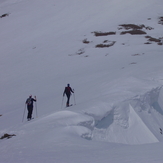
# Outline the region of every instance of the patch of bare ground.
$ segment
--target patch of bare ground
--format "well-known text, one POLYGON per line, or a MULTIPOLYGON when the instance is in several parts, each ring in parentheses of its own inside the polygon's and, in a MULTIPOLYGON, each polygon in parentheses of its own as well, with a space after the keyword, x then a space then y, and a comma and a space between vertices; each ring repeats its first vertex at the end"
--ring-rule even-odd
POLYGON ((89 44, 91 42, 86 39, 84 39, 83 42, 85 44, 89 44))
POLYGON ((163 17, 159 17, 159 22, 157 23, 163 25, 163 17))
POLYGON ((137 35, 141 35, 146 34, 145 30, 144 32, 143 29, 148 30, 152 30, 153 28, 148 26, 142 25, 144 24, 139 25, 131 24, 122 24, 118 26, 121 26, 117 29, 121 30, 124 29, 127 31, 123 31, 119 34, 123 35, 126 34, 137 35))
POLYGON ((145 53, 140 54, 138 53, 136 54, 132 54, 132 56, 139 56, 144 54, 145 53))
POLYGON ((15 134, 11 134, 13 135, 5 133, 0 139, 6 139, 4 138, 8 139, 14 136, 17 136, 15 134))
POLYGON ((82 48, 80 49, 74 54, 69 54, 69 56, 81 55, 85 53, 85 50, 86 49, 82 48))
POLYGON ((146 36, 144 37, 148 39, 148 42, 144 43, 147 44, 152 44, 150 43, 155 42, 159 45, 163 45, 163 41, 162 43, 163 38, 158 38, 158 39, 150 36, 146 36))
POLYGON ((95 33, 94 34, 96 37, 101 36, 115 35, 117 33, 115 32, 103 32, 99 31, 101 32, 96 31, 91 33, 95 33))
POLYGON ((149 42, 145 42, 144 44, 148 44, 146 45, 151 44, 153 44, 149 42))
POLYGON ((0 17, 1 18, 3 18, 10 15, 7 13, 4 14, 3 13, 0 17))
POLYGON ((79 51, 75 53, 78 55, 82 55, 81 54, 85 53, 85 52, 84 48, 82 48, 78 50, 79 51))
POLYGON ((140 30, 132 30, 128 31, 124 31, 119 34, 123 35, 126 34, 137 35, 141 35, 148 34, 144 31, 140 30))
POLYGON ((112 46, 117 42, 115 41, 109 41, 105 40, 102 44, 98 44, 94 47, 99 48, 107 48, 112 46), (106 42, 107 44, 105 44, 106 42), (110 43, 108 43, 108 42, 109 42, 110 43))
POLYGON ((132 64, 138 64, 135 62, 131 62, 133 63, 129 63, 132 64))
POLYGON ((141 54, 134 54, 131 56, 139 56, 141 54))
POLYGON ((135 30, 142 29, 142 26, 140 26, 133 24, 122 24, 118 26, 122 27, 118 29, 120 30, 121 29, 126 29, 127 30, 131 29, 135 30))
POLYGON ((129 24, 122 24, 118 26, 120 26, 120 28, 118 28, 119 30, 122 29, 131 30, 129 29, 135 30, 139 30, 143 29, 150 30, 155 29, 149 26, 146 26, 142 24, 141 25, 129 24))

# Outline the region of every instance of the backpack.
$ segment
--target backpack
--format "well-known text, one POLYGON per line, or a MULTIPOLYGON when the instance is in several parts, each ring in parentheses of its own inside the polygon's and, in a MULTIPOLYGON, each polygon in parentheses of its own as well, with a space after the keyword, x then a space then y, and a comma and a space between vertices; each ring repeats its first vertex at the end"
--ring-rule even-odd
POLYGON ((66 90, 69 94, 71 90, 71 88, 70 87, 66 87, 66 90))
POLYGON ((27 105, 31 105, 32 104, 32 100, 33 99, 29 98, 27 100, 27 105))

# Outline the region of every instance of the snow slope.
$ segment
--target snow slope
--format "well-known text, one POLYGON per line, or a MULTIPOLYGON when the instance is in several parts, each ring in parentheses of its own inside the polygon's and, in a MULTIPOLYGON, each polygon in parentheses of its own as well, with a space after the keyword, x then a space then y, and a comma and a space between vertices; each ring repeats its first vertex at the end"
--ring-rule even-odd
POLYGON ((50 162, 63 163, 83 163, 87 162, 94 163, 104 162, 115 163, 125 163, 129 162, 136 163, 162 163, 163 135, 163 77, 162 73, 163 45, 162 10, 163 4, 162 0, 144 0, 143 2, 139 0, 91 0, 87 1, 63 0, 0 0, 0 48, 1 52, 0 69, 1 78, 0 81, 1 90, 0 113, 0 137, 6 133, 11 134, 16 134, 10 139, 1 139, 0 142, 1 163, 16 163, 23 162, 38 163, 50 162), (27 122, 25 100, 30 94, 37 95, 37 101, 33 111, 34 120, 27 122), (66 97, 62 97, 64 88, 69 83, 75 89, 75 93, 71 98, 72 107, 65 109, 66 97), (140 34, 134 35, 121 33, 131 31, 133 25, 138 25, 145 34, 140 34), (99 33, 104 34, 108 32, 114 32, 114 35, 100 36, 94 34, 99 33), (101 48, 95 47, 99 44, 109 46, 101 48), (130 29, 124 29, 126 24, 130 24, 130 29), (3 14, 8 16, 2 17, 3 14), (25 110, 25 116, 23 116, 25 110))

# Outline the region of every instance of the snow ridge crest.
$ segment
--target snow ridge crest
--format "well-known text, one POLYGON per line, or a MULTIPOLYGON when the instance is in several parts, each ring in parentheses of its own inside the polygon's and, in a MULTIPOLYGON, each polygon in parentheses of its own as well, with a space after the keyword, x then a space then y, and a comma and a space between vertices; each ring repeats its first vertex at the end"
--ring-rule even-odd
POLYGON ((114 109, 108 114, 96 123, 96 125, 93 131, 93 139, 103 141, 114 142, 118 143, 131 144, 140 144, 153 143, 161 141, 163 141, 162 134, 161 136, 160 130, 162 130, 163 126, 162 127, 163 121, 163 107, 162 109, 163 104, 161 100, 163 96, 163 91, 162 87, 158 87, 151 90, 143 95, 134 97, 133 99, 126 100, 114 106, 114 109))

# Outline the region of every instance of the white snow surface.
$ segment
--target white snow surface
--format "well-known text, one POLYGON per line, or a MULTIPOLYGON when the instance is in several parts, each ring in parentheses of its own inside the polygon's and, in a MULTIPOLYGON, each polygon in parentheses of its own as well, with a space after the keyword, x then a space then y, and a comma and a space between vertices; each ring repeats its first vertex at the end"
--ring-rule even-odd
POLYGON ((0 53, 1 57, 0 62, 0 121, 0 163, 163 163, 163 157, 163 71, 163 0, 58 0, 0 0, 0 53), (34 119, 27 122, 27 111, 25 102, 30 94, 37 97, 37 101, 34 105, 33 115, 34 119), (147 33, 135 35, 127 34, 122 35, 121 32, 133 30, 131 29, 125 29, 122 24, 132 24, 144 27, 141 30, 147 33), (69 83, 74 90, 70 100, 73 106, 66 108, 66 97, 62 97, 65 86, 69 83), (95 32, 115 32, 115 35, 99 36, 95 36, 95 32), (108 45, 114 44, 113 46, 101 48, 95 46, 99 44, 108 45), (16 135, 8 139, 1 139, 6 133, 10 135, 16 135), (149 41, 149 36, 154 39, 158 41, 149 41), (162 20, 162 24, 158 22, 162 20))

